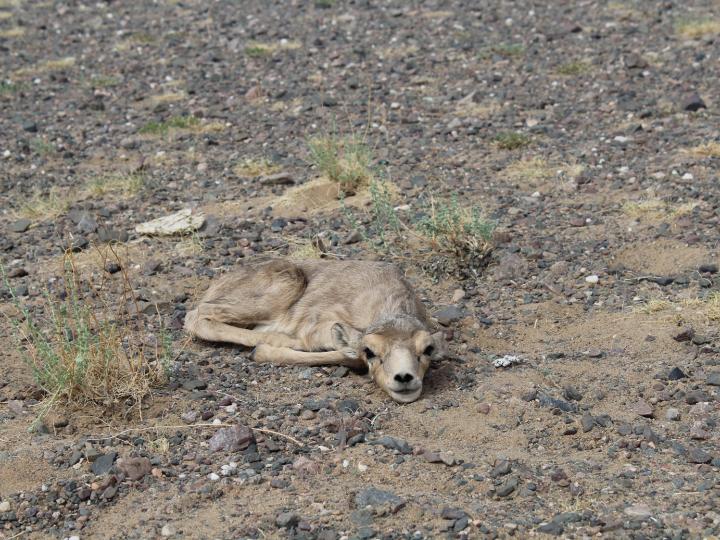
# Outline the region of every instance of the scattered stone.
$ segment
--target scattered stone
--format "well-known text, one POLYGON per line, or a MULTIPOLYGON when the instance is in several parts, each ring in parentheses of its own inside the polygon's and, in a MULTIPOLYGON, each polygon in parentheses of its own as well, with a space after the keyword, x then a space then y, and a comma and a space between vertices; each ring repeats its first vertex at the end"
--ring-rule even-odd
POLYGON ((283 512, 278 514, 275 521, 276 525, 280 528, 292 528, 297 526, 300 520, 300 518, 296 513, 292 512, 283 512))
POLYGON ((117 461, 117 467, 119 471, 124 473, 132 481, 136 481, 141 479, 146 475, 150 473, 152 468, 150 460, 144 457, 133 457, 129 458, 122 458, 117 461))
POLYGON ((640 399, 633 408, 633 410, 637 415, 650 418, 653 417, 653 409, 644 399, 640 399))
POLYGON ((101 476, 109 473, 114 463, 117 456, 117 452, 111 452, 98 456, 92 463, 91 470, 93 474, 97 476, 101 476))
POLYGON ((702 402, 707 402, 711 400, 708 394, 701 390, 694 390, 687 393, 685 399, 687 404, 692 405, 702 402))
POLYGON ((1 502, 0 503, 0 513, 10 512, 11 506, 9 502, 7 501, 3 501, 1 502))
POLYGON ((497 496, 503 498, 508 496, 515 491, 519 484, 519 480, 517 476, 512 476, 504 481, 502 485, 496 489, 497 496))
POLYGON ((585 281, 590 284, 597 284, 599 281, 599 276, 597 275, 589 275, 585 277, 585 281))
POLYGON ((176 534, 176 531, 174 527, 170 524, 166 524, 161 528, 160 535, 164 537, 170 537, 176 534))
POLYGON ((207 388, 207 381, 202 380, 198 379, 189 379, 182 382, 182 385, 184 389, 189 391, 204 390, 207 388))
POLYGON ((541 406, 553 409, 559 409, 564 412, 573 412, 577 411, 577 405, 559 399, 553 398, 545 394, 540 394, 538 401, 541 406))
POLYGON ((172 235, 184 233, 189 233, 197 230, 205 223, 205 217, 201 214, 193 214, 190 208, 166 216, 140 224, 135 227, 135 231, 140 234, 153 235, 172 235))
POLYGON ((702 108, 707 108, 705 102, 697 92, 694 91, 687 94, 682 98, 681 105, 683 110, 693 112, 697 111, 702 108))
POLYGON ((24 219, 19 219, 10 224, 9 228, 12 232, 19 233, 23 233, 27 231, 31 224, 31 220, 22 218, 24 219))
POLYGON ((463 309, 456 306, 449 306, 433 314, 433 315, 441 325, 446 326, 463 318, 466 316, 466 312, 463 309))
POLYGON ((373 445, 380 445, 386 448, 399 451, 400 453, 410 455, 408 454, 412 454, 412 448, 405 440, 389 436, 383 436, 383 437, 369 442, 368 444, 373 445))
POLYGON ((719 269, 717 264, 713 263, 709 263, 707 264, 703 264, 699 266, 698 270, 702 273, 709 273, 713 274, 718 273, 719 269))
POLYGON ((695 421, 692 425, 690 431, 690 437, 695 440, 706 440, 710 438, 711 434, 706 430, 703 422, 695 421))
POLYGON ((712 372, 707 375, 706 380, 706 384, 713 386, 720 386, 720 371, 716 372, 712 372))
POLYGON ((680 419, 680 411, 676 408, 672 408, 671 406, 666 412, 666 419, 672 421, 676 421, 680 419))
POLYGON ((452 302, 455 304, 459 302, 465 298, 465 291, 462 289, 457 289, 453 291, 452 302))
POLYGON ((650 518, 653 514, 651 510, 647 505, 643 504, 636 504, 631 506, 624 509, 625 514, 629 516, 634 518, 645 519, 650 518))
POLYGON ((677 334, 673 336, 673 339, 678 342, 682 342, 689 341, 694 337, 695 333, 694 329, 691 327, 685 327, 682 331, 677 334))
POLYGON ((512 470, 511 464, 509 460, 501 460, 494 466, 490 473, 491 478, 495 478, 509 474, 512 470))
POLYGON ((712 460, 712 456, 703 450, 699 448, 692 448, 688 451, 687 458, 690 463, 699 464, 703 464, 708 463, 712 460))
POLYGON ((478 412, 485 415, 489 414, 491 408, 490 404, 486 403, 482 403, 478 405, 478 412))
POLYGON ((585 412, 581 418, 581 426, 584 432, 589 432, 593 429, 595 422, 593 416, 589 413, 585 412))
POLYGON ((673 381, 682 379, 687 377, 687 376, 680 368, 676 367, 675 367, 669 372, 668 376, 668 380, 669 380, 673 381))
POLYGON ((369 506, 375 509, 386 507, 394 514, 405 506, 406 501, 390 491, 381 490, 374 487, 371 487, 358 492, 355 497, 355 504, 357 508, 364 508, 369 506))
POLYGON ((264 185, 291 185, 296 183, 292 175, 288 172, 279 172, 279 173, 263 176, 260 178, 259 182, 264 185))
POLYGON ((583 395, 572 385, 565 386, 563 391, 563 395, 567 400, 574 401, 580 401, 583 399, 583 395))
POLYGON ((254 435, 250 428, 240 424, 227 428, 220 429, 209 439, 209 447, 211 452, 224 451, 231 451, 229 452, 244 450, 256 441, 254 435))
POLYGON ((522 363, 522 359, 518 356, 514 355, 506 355, 502 357, 495 359, 493 362, 494 367, 499 368, 503 368, 508 367, 522 363))
POLYGON ((19 278, 24 277, 28 275, 28 273, 26 269, 22 267, 18 267, 10 270, 7 273, 8 278, 19 278))

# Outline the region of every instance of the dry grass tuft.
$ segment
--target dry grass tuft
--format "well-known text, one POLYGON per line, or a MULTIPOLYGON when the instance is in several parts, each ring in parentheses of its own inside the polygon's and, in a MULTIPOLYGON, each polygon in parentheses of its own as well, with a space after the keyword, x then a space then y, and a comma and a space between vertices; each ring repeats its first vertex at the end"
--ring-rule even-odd
POLYGON ((21 68, 14 73, 19 76, 38 74, 55 71, 60 71, 71 68, 75 65, 75 57, 66 57, 60 59, 50 60, 25 68, 21 68))
POLYGON ((13 27, 8 29, 0 30, 0 38, 4 38, 6 39, 22 37, 25 33, 25 29, 22 27, 13 27))
POLYGON ((665 311, 671 308, 673 304, 667 300, 663 299, 649 299, 649 300, 638 305, 633 308, 633 311, 636 313, 651 314, 660 312, 665 311))
POLYGON ((556 73, 566 76, 578 76, 587 73, 591 70, 592 66, 588 62, 582 61, 573 61, 561 65, 556 68, 556 73))
POLYGON ((281 167, 265 157, 257 158, 247 157, 233 168, 234 173, 239 176, 249 178, 274 174, 280 171, 281 167))
POLYGON ((657 219, 663 218, 676 219, 689 214, 697 207, 701 204, 696 201, 691 201, 676 205, 667 202, 657 198, 650 198, 638 201, 631 201, 624 204, 622 208, 623 212, 627 215, 634 218, 657 219))
POLYGON ((720 142, 716 141, 710 141, 712 142, 704 143, 689 149, 688 152, 692 155, 699 157, 711 157, 715 158, 720 157, 720 142))
POLYGON ((374 173, 372 169, 372 154, 364 139, 357 136, 349 136, 341 137, 333 133, 329 133, 309 140, 309 146, 311 161, 321 174, 339 185, 341 191, 346 195, 352 195, 362 188, 368 186, 374 178, 374 173))
POLYGON ((704 18, 701 19, 680 21, 676 26, 676 31, 680 36, 691 39, 696 39, 711 35, 720 34, 720 19, 704 18))
MULTIPOLYGON (((159 322, 155 333, 144 319, 132 314, 139 312, 125 264, 114 250, 110 249, 111 259, 103 255, 103 265, 113 262, 121 266, 120 278, 109 278, 105 272, 99 272, 100 278, 82 274, 75 265, 71 255, 67 253, 64 259, 64 280, 58 280, 59 289, 46 292, 41 314, 32 313, 13 295, 15 306, 22 317, 11 319, 14 335, 24 358, 32 370, 36 383, 47 396, 41 408, 39 419, 56 406, 69 405, 84 406, 94 404, 108 411, 122 410, 125 414, 136 408, 141 417, 141 404, 152 388, 163 384, 166 380, 171 351, 169 338, 159 322)), ((5 278, 5 285, 12 293, 12 289, 5 278)))
POLYGON ((53 187, 48 193, 44 195, 37 191, 20 209, 17 213, 19 217, 37 220, 47 220, 54 219, 67 212, 70 205, 71 199, 69 195, 65 194, 61 194, 53 187))
POLYGON ((299 242, 291 247, 288 253, 288 257, 292 260, 319 259, 322 257, 323 253, 316 241, 309 240, 307 241, 299 242))
POLYGON ((146 180, 145 176, 139 173, 130 173, 132 174, 102 176, 94 178, 87 182, 83 190, 83 194, 90 197, 100 198, 110 194, 117 194, 125 196, 133 196, 140 192, 146 185, 146 180))
POLYGON ((295 50, 301 48, 301 42, 283 39, 278 42, 270 43, 252 42, 248 43, 245 49, 245 53, 250 57, 259 58, 270 56, 276 52, 280 51, 295 50))

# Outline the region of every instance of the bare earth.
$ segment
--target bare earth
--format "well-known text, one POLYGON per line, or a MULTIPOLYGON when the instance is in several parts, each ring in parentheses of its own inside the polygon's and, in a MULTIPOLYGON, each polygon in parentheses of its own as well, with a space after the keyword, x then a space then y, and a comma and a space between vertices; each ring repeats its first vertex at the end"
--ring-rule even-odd
POLYGON ((0 259, 20 300, 33 313, 62 274, 62 253, 70 245, 82 270, 102 274, 98 253, 109 239, 117 242, 150 324, 155 305, 172 332, 175 355, 169 384, 146 398, 141 418, 96 406, 59 408, 29 431, 44 398, 11 338, 14 309, 6 284, 0 288, 0 390, 0 539, 19 538, 503 538, 507 537, 716 538, 720 533, 720 176, 720 83, 720 5, 715 1, 555 2, 255 1, 58 2, 0 0, 0 259), (445 330, 453 357, 430 369, 423 398, 410 405, 395 404, 362 374, 331 368, 289 369, 254 364, 247 350, 190 341, 179 330, 184 314, 213 276, 262 256, 314 255, 318 237, 327 257, 383 259, 401 265, 445 330), (438 275, 426 267, 427 255, 401 233, 381 246, 368 191, 342 201, 309 163, 307 139, 334 128, 339 134, 363 133, 407 223, 422 213, 430 193, 480 207, 497 225, 493 255, 480 275, 438 275), (136 234, 135 225, 187 208, 206 215, 204 227, 191 236, 153 237, 136 234), (247 448, 212 452, 209 441, 221 428, 238 423, 256 430, 247 448), (147 469, 134 481, 117 460, 142 457, 147 469), (494 359, 515 354, 521 363, 496 369, 494 359), (261 179, 285 171, 293 186, 261 179), (508 133, 518 134, 518 145, 502 145, 508 133))

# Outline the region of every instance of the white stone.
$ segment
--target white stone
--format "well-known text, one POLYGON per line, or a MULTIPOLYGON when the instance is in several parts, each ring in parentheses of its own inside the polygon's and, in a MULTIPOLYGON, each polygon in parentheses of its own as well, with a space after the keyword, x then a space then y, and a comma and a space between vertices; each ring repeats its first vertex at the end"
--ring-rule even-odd
POLYGON ((167 524, 162 527, 160 534, 164 537, 169 537, 175 535, 176 531, 174 527, 169 524, 167 524))
POLYGON ((515 355, 506 355, 502 357, 494 360, 493 363, 494 367, 499 368, 505 367, 509 367, 513 365, 520 364, 522 361, 520 357, 515 355))
POLYGON ((220 477, 217 473, 210 473, 209 475, 209 479, 212 481, 217 481, 221 478, 220 477))
POLYGON ((652 516, 652 511, 647 505, 643 504, 636 504, 624 509, 624 512, 628 515, 634 517, 643 518, 647 518, 652 516))
POLYGON ((205 223, 205 217, 200 213, 193 214, 191 209, 188 208, 169 215, 137 225, 135 229, 139 234, 156 235, 163 235, 167 236, 182 233, 187 233, 192 232, 200 228, 205 223))
POLYGON ((9 502, 7 501, 2 501, 4 502, 0 502, 0 513, 2 513, 9 512, 11 507, 9 502))
POLYGON ((593 284, 597 284, 599 281, 599 276, 595 275, 590 275, 585 277, 585 281, 588 283, 593 284))
POLYGON ((683 180, 693 180, 694 178, 694 177, 691 173, 687 172, 689 173, 685 173, 682 177, 683 180))

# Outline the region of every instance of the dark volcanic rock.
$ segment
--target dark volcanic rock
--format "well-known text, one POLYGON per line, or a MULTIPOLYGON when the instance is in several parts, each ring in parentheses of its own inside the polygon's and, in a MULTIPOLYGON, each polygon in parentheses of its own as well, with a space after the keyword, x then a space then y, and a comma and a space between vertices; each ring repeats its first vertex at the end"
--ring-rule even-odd
POLYGON ((109 473, 114 463, 117 456, 117 452, 109 452, 99 456, 93 461, 91 468, 92 472, 97 476, 105 475, 105 474, 109 473))
POLYGON ((368 506, 375 508, 380 508, 387 507, 392 513, 396 513, 406 504, 405 500, 391 492, 378 489, 374 487, 370 487, 357 493, 354 500, 357 508, 364 508, 368 506))

